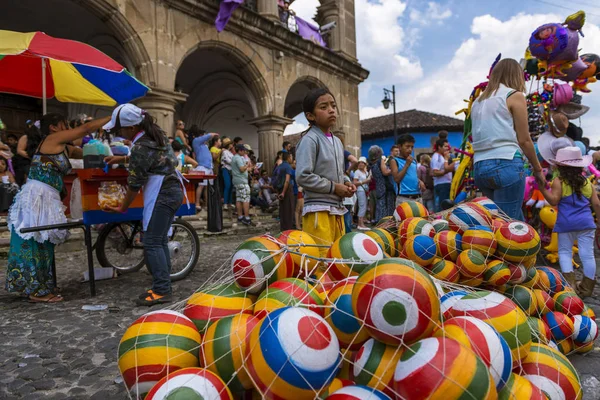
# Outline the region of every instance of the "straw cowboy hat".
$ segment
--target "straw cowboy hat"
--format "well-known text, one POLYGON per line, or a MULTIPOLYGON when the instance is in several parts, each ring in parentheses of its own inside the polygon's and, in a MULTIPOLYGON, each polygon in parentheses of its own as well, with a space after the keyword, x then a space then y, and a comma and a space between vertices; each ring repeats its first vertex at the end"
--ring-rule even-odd
POLYGON ((583 168, 588 166, 593 162, 592 156, 587 155, 583 156, 580 147, 572 146, 562 148, 557 151, 556 158, 552 160, 555 164, 563 166, 576 167, 581 167, 583 168))
POLYGON ((555 159, 558 150, 566 147, 575 146, 573 140, 566 136, 556 138, 551 132, 545 132, 539 137, 537 141, 537 145, 538 151, 544 160, 553 165, 553 160, 555 159))
POLYGON ((361 162, 365 164, 367 164, 367 158, 363 156, 362 156, 358 159, 358 163, 362 163, 361 162))

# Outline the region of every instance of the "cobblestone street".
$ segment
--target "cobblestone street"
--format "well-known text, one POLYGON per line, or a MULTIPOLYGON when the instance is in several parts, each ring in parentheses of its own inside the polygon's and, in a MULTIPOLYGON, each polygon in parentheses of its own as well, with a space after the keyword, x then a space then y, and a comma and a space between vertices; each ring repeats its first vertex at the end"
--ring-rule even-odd
MULTIPOLYGON (((58 280, 66 301, 58 304, 31 304, 25 299, 7 294, 3 289, 0 295, 0 303, 2 343, 0 354, 0 399, 127 399, 117 366, 117 347, 122 334, 135 318, 150 309, 134 307, 133 299, 150 285, 151 279, 146 270, 112 279, 97 282, 98 295, 94 298, 89 297, 89 284, 80 282, 83 271, 87 269, 85 251, 57 253, 58 280), (102 311, 83 311, 82 305, 106 304, 110 309, 102 311)), ((174 283, 174 301, 180 301, 190 296, 197 287, 201 286, 214 270, 230 257, 238 244, 249 236, 237 235, 202 240, 199 264, 187 279, 174 283)), ((584 388, 584 400, 600 399, 600 348, 596 348, 586 356, 575 355, 569 357, 579 372, 584 388)), ((600 316, 600 302, 592 300, 588 302, 600 316)), ((5 267, 0 270, 0 280, 4 282, 5 267)), ((595 295, 600 299, 600 288, 595 295)))

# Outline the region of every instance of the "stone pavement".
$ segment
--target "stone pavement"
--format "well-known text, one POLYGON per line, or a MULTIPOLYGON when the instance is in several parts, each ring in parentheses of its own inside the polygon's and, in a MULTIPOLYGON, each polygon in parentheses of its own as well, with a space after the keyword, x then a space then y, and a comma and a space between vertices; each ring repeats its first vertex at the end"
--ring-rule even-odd
MULTIPOLYGON (((26 300, 0 290, 0 366, 0 399, 84 399, 103 400, 128 398, 117 367, 117 349, 120 338, 125 330, 136 318, 150 309, 135 307, 131 300, 149 286, 151 279, 146 270, 112 279, 97 282, 98 295, 94 298, 89 297, 89 287, 87 283, 80 283, 82 272, 88 268, 84 251, 57 253, 58 276, 66 301, 58 304, 31 304, 26 300), (83 311, 82 305, 105 304, 111 308, 104 311, 83 311)), ((200 262, 186 280, 174 283, 174 294, 176 302, 187 298, 220 266, 230 257, 238 244, 252 235, 240 234, 234 236, 224 236, 202 239, 200 262)), ((579 372, 585 389, 584 400, 600 400, 600 347, 585 356, 575 355, 569 357, 579 372)), ((600 317, 600 301, 592 300, 587 302, 600 317)), ((0 283, 5 281, 5 266, 0 269, 0 283)), ((600 284, 596 292, 596 299, 600 299, 600 284)), ((0 264, 5 265, 6 260, 2 259, 0 264)))

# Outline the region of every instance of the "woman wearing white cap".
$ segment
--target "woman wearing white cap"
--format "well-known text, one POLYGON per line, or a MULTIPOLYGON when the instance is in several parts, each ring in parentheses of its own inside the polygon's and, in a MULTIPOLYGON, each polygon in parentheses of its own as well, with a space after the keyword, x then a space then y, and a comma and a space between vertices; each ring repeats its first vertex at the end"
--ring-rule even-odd
POLYGON ((55 303, 63 300, 54 284, 52 272, 55 245, 62 243, 68 238, 68 231, 56 229, 30 233, 21 233, 21 229, 47 225, 54 225, 67 222, 61 197, 64 189, 63 177, 72 169, 69 160, 78 151, 70 143, 96 130, 110 119, 108 117, 92 121, 70 130, 68 122, 61 114, 49 113, 42 117, 40 122, 41 142, 33 152, 27 181, 15 198, 8 214, 8 227, 11 232, 10 247, 7 266, 6 287, 9 292, 17 292, 29 297, 31 302, 55 303))
POLYGON ((369 230, 369 228, 364 225, 364 218, 366 214, 367 204, 367 197, 368 185, 371 180, 371 174, 366 170, 367 160, 364 156, 359 158, 358 163, 358 167, 354 174, 354 183, 357 187, 358 211, 358 220, 357 229, 362 230, 369 230))
POLYGON ((141 189, 143 189, 144 197, 143 226, 144 231, 143 240, 146 265, 153 276, 152 288, 141 295, 135 302, 139 305, 151 305, 170 302, 172 298, 170 277, 171 265, 167 235, 176 212, 182 204, 183 196, 182 186, 176 171, 177 159, 163 131, 154 123, 154 118, 141 109, 130 103, 118 107, 113 111, 111 121, 105 125, 104 129, 113 131, 123 137, 132 141, 131 156, 107 156, 106 162, 110 164, 127 163, 129 172, 127 193, 122 205, 108 210, 115 212, 125 213, 141 189))
POLYGON ((588 155, 582 156, 581 150, 573 145, 556 150, 556 158, 548 161, 557 166, 559 177, 553 181, 550 189, 540 185, 540 190, 550 205, 558 207, 557 220, 553 230, 558 233, 558 250, 560 266, 563 274, 572 287, 575 288, 581 298, 591 296, 595 285, 596 264, 594 254, 596 225, 592 211, 591 206, 598 217, 600 213, 600 202, 595 187, 583 174, 583 169, 592 163, 592 157, 588 155), (583 265, 584 279, 576 286, 572 260, 572 246, 577 239, 579 255, 583 265))

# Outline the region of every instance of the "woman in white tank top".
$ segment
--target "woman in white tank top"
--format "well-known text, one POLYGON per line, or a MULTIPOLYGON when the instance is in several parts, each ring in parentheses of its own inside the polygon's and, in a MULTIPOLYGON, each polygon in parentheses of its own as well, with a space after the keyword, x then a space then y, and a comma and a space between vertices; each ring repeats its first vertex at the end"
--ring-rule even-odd
POLYGON ((487 88, 473 104, 471 113, 474 156, 474 174, 475 184, 485 196, 494 201, 510 218, 523 220, 522 208, 525 186, 524 155, 528 160, 539 183, 546 184, 529 132, 527 106, 524 94, 525 84, 523 68, 513 59, 503 59, 493 68, 487 88))

